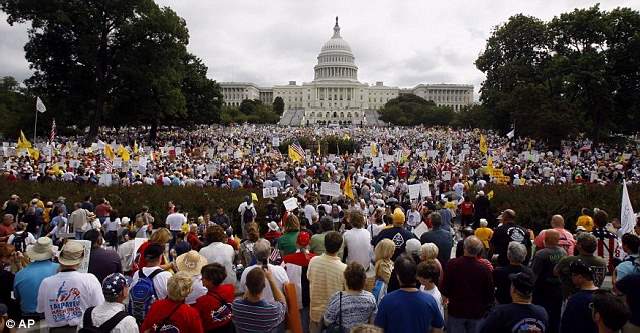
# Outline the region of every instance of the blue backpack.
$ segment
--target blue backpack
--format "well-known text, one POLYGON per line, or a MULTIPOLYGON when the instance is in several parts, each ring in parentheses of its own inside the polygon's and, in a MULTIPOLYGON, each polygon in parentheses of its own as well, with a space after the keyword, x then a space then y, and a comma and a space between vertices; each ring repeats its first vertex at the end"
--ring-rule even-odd
POLYGON ((143 322, 151 306, 158 298, 156 292, 153 282, 155 276, 164 271, 161 269, 157 269, 148 276, 145 275, 142 268, 138 272, 139 278, 136 284, 130 289, 129 298, 129 314, 134 317, 139 325, 143 322))

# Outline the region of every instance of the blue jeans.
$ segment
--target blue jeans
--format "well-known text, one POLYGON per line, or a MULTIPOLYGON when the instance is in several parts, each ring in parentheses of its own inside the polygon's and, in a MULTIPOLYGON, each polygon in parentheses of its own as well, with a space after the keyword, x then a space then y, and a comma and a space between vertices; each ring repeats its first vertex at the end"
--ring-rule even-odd
POLYGON ((82 231, 76 231, 75 234, 75 239, 78 240, 82 240, 83 238, 83 236, 84 232, 82 231))
POLYGON ((479 327, 480 319, 473 319, 457 318, 450 315, 449 314, 447 324, 447 332, 458 333, 476 333, 479 327))

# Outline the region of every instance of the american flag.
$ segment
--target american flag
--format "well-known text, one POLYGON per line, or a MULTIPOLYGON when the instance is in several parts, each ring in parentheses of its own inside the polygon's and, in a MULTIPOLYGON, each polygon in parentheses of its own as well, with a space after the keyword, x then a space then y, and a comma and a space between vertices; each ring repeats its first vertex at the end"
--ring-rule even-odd
POLYGON ((306 160, 306 157, 304 149, 303 149, 297 141, 296 141, 291 144, 292 149, 297 153, 305 160, 306 160))
POLYGON ((104 173, 112 173, 113 169, 113 162, 108 158, 104 158, 102 159, 103 165, 103 169, 104 173))
POLYGON ((55 119, 53 119, 52 122, 52 124, 50 136, 50 141, 52 144, 54 140, 56 135, 56 126, 55 119))

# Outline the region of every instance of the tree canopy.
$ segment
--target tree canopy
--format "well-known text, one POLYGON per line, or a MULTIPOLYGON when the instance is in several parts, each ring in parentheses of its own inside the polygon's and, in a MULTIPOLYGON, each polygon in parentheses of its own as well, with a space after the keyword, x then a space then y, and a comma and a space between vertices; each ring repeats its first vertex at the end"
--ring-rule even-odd
POLYGON ((403 126, 424 125, 430 126, 449 125, 452 121, 455 114, 451 108, 438 106, 432 101, 428 101, 414 94, 402 94, 395 98, 389 100, 379 112, 381 120, 394 124, 403 126))

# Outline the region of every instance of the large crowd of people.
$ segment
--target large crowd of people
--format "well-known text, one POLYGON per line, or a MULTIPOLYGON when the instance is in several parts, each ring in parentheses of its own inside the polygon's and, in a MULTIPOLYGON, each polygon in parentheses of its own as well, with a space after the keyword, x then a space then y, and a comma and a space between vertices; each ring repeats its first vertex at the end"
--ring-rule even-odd
POLYGON ((445 332, 638 332, 640 328, 640 291, 639 224, 626 234, 603 209, 583 209, 576 230, 566 230, 562 216, 554 215, 547 228, 538 234, 520 225, 516 210, 503 210, 496 221, 487 218, 488 201, 482 190, 462 186, 463 200, 383 200, 382 189, 372 186, 369 197, 360 193, 353 199, 342 197, 331 200, 309 188, 296 194, 296 206, 269 204, 265 216, 258 216, 254 198, 247 197, 230 216, 222 209, 190 221, 179 205, 168 203, 166 220, 144 208, 136 216, 122 216, 103 198, 67 203, 64 197, 55 198, 10 196, 3 206, 3 218, 0 227, 0 321, 17 323, 30 319, 52 332, 98 331, 111 332, 445 332))
POLYGON ((231 188, 248 187, 286 187, 292 180, 316 187, 319 180, 341 181, 350 173, 357 181, 357 186, 404 190, 404 185, 429 181, 434 192, 443 193, 455 188, 455 184, 468 181, 483 186, 489 182, 509 183, 515 186, 536 184, 609 183, 621 182, 623 178, 630 182, 640 182, 640 163, 638 159, 638 141, 632 138, 624 143, 593 144, 588 139, 548 143, 522 138, 511 138, 477 130, 414 127, 410 128, 289 128, 273 126, 244 125, 227 127, 208 126, 187 130, 166 128, 160 129, 154 142, 148 142, 148 128, 102 129, 95 142, 87 142, 81 137, 54 137, 46 143, 37 143, 38 153, 25 148, 25 141, 17 145, 7 142, 2 146, 0 169, 11 179, 46 181, 88 182, 106 185, 156 184, 166 186, 210 186, 231 188), (306 152, 303 161, 293 161, 277 147, 282 144, 294 141, 305 137, 306 152), (356 151, 328 145, 321 140, 330 137, 352 140, 356 151), (482 140, 486 143, 486 150, 479 147, 482 140))

